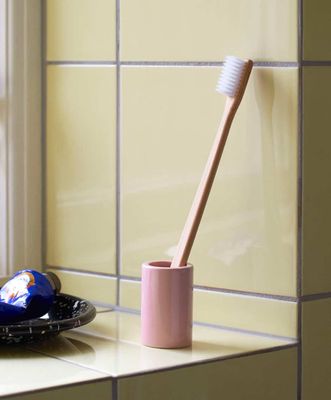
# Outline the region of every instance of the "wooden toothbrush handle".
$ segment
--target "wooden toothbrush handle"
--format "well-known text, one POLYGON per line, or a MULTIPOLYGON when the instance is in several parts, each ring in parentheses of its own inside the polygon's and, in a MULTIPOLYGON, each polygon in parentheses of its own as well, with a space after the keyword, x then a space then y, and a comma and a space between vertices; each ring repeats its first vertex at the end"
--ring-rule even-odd
POLYGON ((227 97, 224 112, 206 165, 192 205, 185 224, 177 249, 176 253, 171 263, 171 267, 175 267, 186 266, 190 252, 199 226, 209 195, 218 167, 226 142, 230 128, 238 106, 237 101, 233 98, 227 97))

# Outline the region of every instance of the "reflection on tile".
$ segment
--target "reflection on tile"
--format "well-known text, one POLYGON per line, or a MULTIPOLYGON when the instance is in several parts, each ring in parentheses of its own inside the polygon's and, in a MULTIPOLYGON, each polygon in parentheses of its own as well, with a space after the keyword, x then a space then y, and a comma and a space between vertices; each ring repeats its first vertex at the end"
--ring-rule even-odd
MULTIPOLYGON (((195 283, 200 285, 296 296, 296 238, 297 120, 297 69, 255 68, 241 107, 235 120, 201 225, 194 246, 190 261, 195 265, 195 283)), ((129 67, 123 68, 122 81, 122 100, 123 104, 122 183, 123 254, 122 275, 139 276, 142 260, 165 259, 172 257, 223 110, 224 96, 215 93, 215 86, 220 72, 218 68, 152 68, 138 68, 129 67)))
POLYGON ((330 379, 331 363, 331 299, 326 299, 317 301, 304 302, 302 306, 302 330, 303 334, 302 341, 302 356, 303 378, 303 398, 306 400, 316 400, 328 398, 331 392, 331 383, 330 379))
POLYGON ((238 332, 230 332, 225 330, 199 326, 193 326, 193 343, 192 347, 180 349, 160 349, 145 347, 140 344, 140 316, 121 313, 112 312, 97 315, 96 319, 91 323, 71 332, 65 333, 65 337, 60 343, 58 338, 52 342, 46 342, 28 346, 32 349, 36 348, 46 354, 109 374, 115 377, 120 377, 138 373, 144 373, 166 368, 179 367, 194 363, 216 359, 225 359, 258 351, 262 351, 295 344, 285 340, 255 335, 249 335, 238 332))
POLYGON ((160 400, 177 399, 185 400, 200 399, 217 399, 221 398, 235 400, 249 399, 262 400, 292 400, 296 398, 296 351, 293 349, 274 352, 220 362, 216 362, 192 367, 127 378, 119 380, 119 396, 121 400, 148 400, 156 399, 160 400))
POLYGON ((331 138, 329 134, 331 123, 330 111, 331 93, 331 67, 304 67, 304 80, 303 119, 304 132, 303 149, 303 294, 308 294, 331 291, 331 271, 330 267, 331 257, 330 235, 331 217, 330 209, 331 195, 331 182, 330 177, 331 161, 330 156, 331 138))
POLYGON ((95 302, 103 304, 116 304, 116 278, 101 276, 85 273, 81 273, 70 271, 66 271, 55 269, 47 269, 53 272, 60 278, 62 285, 61 292, 76 296, 95 302))
POLYGON ((47 264, 52 265, 109 273, 115 273, 115 91, 116 85, 114 68, 104 67, 66 67, 52 66, 48 68, 47 107, 47 264))
POLYGON ((17 393, 24 391, 31 391, 39 389, 44 389, 61 385, 70 384, 101 378, 107 375, 98 372, 82 368, 65 362, 23 349, 22 346, 1 346, 0 369, 0 374, 2 377, 0 387, 0 396, 4 396, 17 393), (12 372, 8 373, 9 365, 12 372))
POLYGON ((98 0, 97 7, 95 0, 47 0, 47 60, 63 60, 78 61, 83 60, 108 61, 112 61, 116 59, 115 52, 116 43, 115 32, 115 0, 98 0))
POLYGON ((303 55, 305 60, 331 60, 331 50, 330 43, 331 27, 330 22, 331 8, 331 4, 329 0, 303 0, 303 55))
POLYGON ((121 52, 123 60, 202 61, 219 61, 227 54, 234 54, 244 58, 250 57, 257 60, 292 61, 297 59, 297 3, 289 0, 282 1, 274 0, 263 1, 257 0, 238 0, 234 1, 228 0, 203 2, 199 0, 169 0, 165 1, 159 0, 150 1, 146 0, 126 0, 121 2, 121 52))
POLYGON ((112 384, 111 380, 104 382, 100 382, 88 384, 78 384, 72 387, 67 387, 60 389, 56 389, 39 392, 37 393, 33 392, 32 394, 22 395, 11 397, 10 396, 10 400, 56 400, 60 399, 81 400, 87 398, 96 398, 99 400, 112 400, 112 384))

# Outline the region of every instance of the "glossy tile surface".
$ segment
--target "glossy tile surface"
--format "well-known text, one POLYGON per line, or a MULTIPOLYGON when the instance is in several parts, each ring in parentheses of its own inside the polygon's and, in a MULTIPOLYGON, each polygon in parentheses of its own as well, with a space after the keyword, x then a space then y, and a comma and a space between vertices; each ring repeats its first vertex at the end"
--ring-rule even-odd
MULTIPOLYGON (((199 285, 295 296, 296 292, 297 128, 297 69, 255 68, 246 93, 233 125, 205 213, 197 235, 190 260, 194 265, 195 283, 199 285)), ((122 74, 122 275, 139 276, 142 262, 146 260, 170 259, 173 255, 222 114, 225 96, 215 93, 215 86, 220 72, 220 68, 162 67, 125 67, 122 74)))
POLYGON ((108 273, 115 273, 115 118, 115 94, 116 86, 115 69, 111 67, 79 67, 49 66, 47 73, 47 231, 47 261, 49 265, 73 268, 108 273))
POLYGON ((140 310, 141 304, 141 282, 138 282, 121 279, 120 282, 120 306, 123 307, 138 310, 140 310))
MULTIPOLYGON (((193 317, 194 321, 241 329, 294 338, 297 336, 297 304, 294 302, 271 299, 254 296, 239 295, 208 291, 209 290, 194 289, 194 313, 193 317)), ((120 306, 140 311, 140 298, 141 286, 140 282, 120 280, 120 306)))
MULTIPOLYGON (((195 326, 193 330, 193 344, 192 348, 166 350, 146 347, 140 344, 140 316, 114 312, 98 314, 93 322, 71 333, 66 333, 65 337, 60 337, 52 341, 38 344, 37 350, 49 355, 109 374, 114 377, 118 377, 172 367, 176 367, 214 359, 224 359, 257 351, 286 346, 295 345, 293 341, 283 340, 255 335, 251 335, 219 329, 195 326)), ((36 345, 32 345, 28 347, 34 349, 36 345)))
POLYGON ((47 0, 46 4, 47 16, 47 60, 84 61, 84 60, 99 61, 114 61, 116 57, 115 54, 116 43, 115 34, 115 0, 98 0, 97 3, 93 0, 47 0))
POLYGON ((110 380, 106 382, 101 382, 86 384, 78 384, 74 386, 70 387, 66 387, 61 389, 56 389, 39 392, 34 392, 30 394, 14 396, 15 397, 10 397, 10 400, 55 400, 62 399, 79 400, 91 398, 95 397, 99 400, 112 400, 112 384, 110 380))
POLYGON ((62 285, 62 292, 89 300, 93 302, 104 304, 116 304, 116 278, 95 275, 86 273, 82 273, 52 269, 48 269, 53 272, 60 278, 62 285))
POLYGON ((297 305, 295 302, 283 301, 259 297, 238 295, 214 292, 205 290, 194 290, 194 302, 195 306, 194 313, 194 320, 197 321, 254 331, 294 338, 297 336, 297 305))
POLYGON ((263 1, 259 0, 235 0, 210 1, 204 2, 197 0, 170 0, 166 1, 160 0, 121 0, 121 52, 123 60, 200 61, 218 61, 223 59, 225 54, 234 54, 244 58, 251 57, 258 60, 289 61, 297 59, 297 5, 295 1, 287 0, 280 2, 276 0, 263 1))
POLYGON ((330 379, 331 365, 331 298, 323 300, 304 302, 302 308, 302 330, 303 334, 302 341, 302 357, 303 379, 303 398, 306 400, 320 400, 328 398, 331 392, 331 383, 330 379))
MULTIPOLYGON (((97 314, 96 319, 88 325, 46 341, 22 346, 5 346, 1 348, 0 369, 1 375, 7 378, 0 383, 0 396, 16 395, 25 398, 20 393, 49 389, 36 395, 35 399, 43 399, 42 393, 50 399, 61 397, 74 399, 81 395, 84 388, 83 382, 87 384, 84 391, 84 397, 91 391, 101 399, 111 398, 111 377, 127 377, 131 375, 157 371, 168 368, 188 366, 188 368, 173 370, 179 378, 185 369, 188 373, 195 363, 201 374, 203 385, 207 375, 210 381, 210 367, 224 365, 221 369, 223 378, 228 381, 226 370, 233 371, 232 375, 236 382, 239 376, 246 376, 246 369, 255 370, 259 365, 255 363, 256 357, 267 359, 270 367, 274 370, 279 367, 278 382, 286 375, 289 381, 284 387, 289 388, 295 382, 292 375, 293 359, 296 349, 296 342, 257 335, 251 335, 219 329, 195 326, 193 332, 193 348, 170 350, 148 348, 140 345, 140 317, 136 315, 113 312, 97 314), (286 357, 286 366, 280 368, 278 363, 286 357), (8 363, 16 374, 8 374, 8 363), (61 385, 76 385, 69 388, 55 388, 61 385), (220 361, 213 364, 200 364, 208 361, 220 361)), ((213 379, 210 383, 217 386, 218 379, 213 379)), ((140 375, 143 385, 146 375, 140 375)), ((33 399, 30 393, 25 399, 33 399)), ((119 400, 125 394, 120 392, 119 400)), ((253 385, 257 390, 261 385, 253 385)), ((132 383, 136 385, 135 377, 132 383)))
POLYGON ((304 136, 303 145, 303 294, 307 294, 331 291, 331 271, 330 267, 331 259, 330 233, 331 219, 330 207, 331 197, 331 182, 330 178, 331 162, 330 154, 331 138, 329 134, 331 123, 330 109, 331 95, 331 67, 305 67, 303 75, 304 80, 303 115, 304 136))
POLYGON ((329 0, 303 0, 303 56, 305 60, 331 60, 331 50, 330 43, 331 27, 330 23, 331 9, 331 4, 329 0))
POLYGON ((48 357, 41 354, 35 353, 18 346, 1 346, 0 367, 1 380, 0 387, 0 396, 4 396, 12 394, 69 384, 103 378, 106 374, 82 368, 78 366, 48 357))
POLYGON ((177 399, 185 400, 222 399, 240 400, 244 399, 267 400, 292 400, 296 398, 296 351, 294 349, 263 354, 221 362, 217 362, 193 367, 134 377, 119 380, 119 400, 152 400, 156 399, 160 400, 177 399))

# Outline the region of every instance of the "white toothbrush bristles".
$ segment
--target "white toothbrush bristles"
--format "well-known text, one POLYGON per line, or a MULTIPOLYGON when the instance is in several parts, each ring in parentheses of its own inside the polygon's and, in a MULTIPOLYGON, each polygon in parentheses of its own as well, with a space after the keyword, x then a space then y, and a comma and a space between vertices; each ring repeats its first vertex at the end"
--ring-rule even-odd
POLYGON ((245 61, 233 56, 227 56, 224 63, 223 67, 222 72, 218 81, 216 89, 219 93, 222 93, 230 97, 235 97, 236 94, 239 87, 246 62, 245 61))

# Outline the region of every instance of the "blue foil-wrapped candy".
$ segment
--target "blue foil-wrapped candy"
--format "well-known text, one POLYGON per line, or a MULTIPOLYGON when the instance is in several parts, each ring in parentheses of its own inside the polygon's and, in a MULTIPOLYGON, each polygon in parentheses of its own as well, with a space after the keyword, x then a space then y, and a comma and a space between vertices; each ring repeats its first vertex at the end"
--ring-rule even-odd
POLYGON ((5 324, 37 318, 42 316, 48 312, 54 300, 55 294, 60 291, 61 285, 59 278, 54 273, 48 273, 44 274, 31 269, 26 269, 15 273, 11 279, 4 284, 0 291, 0 324, 5 324))

